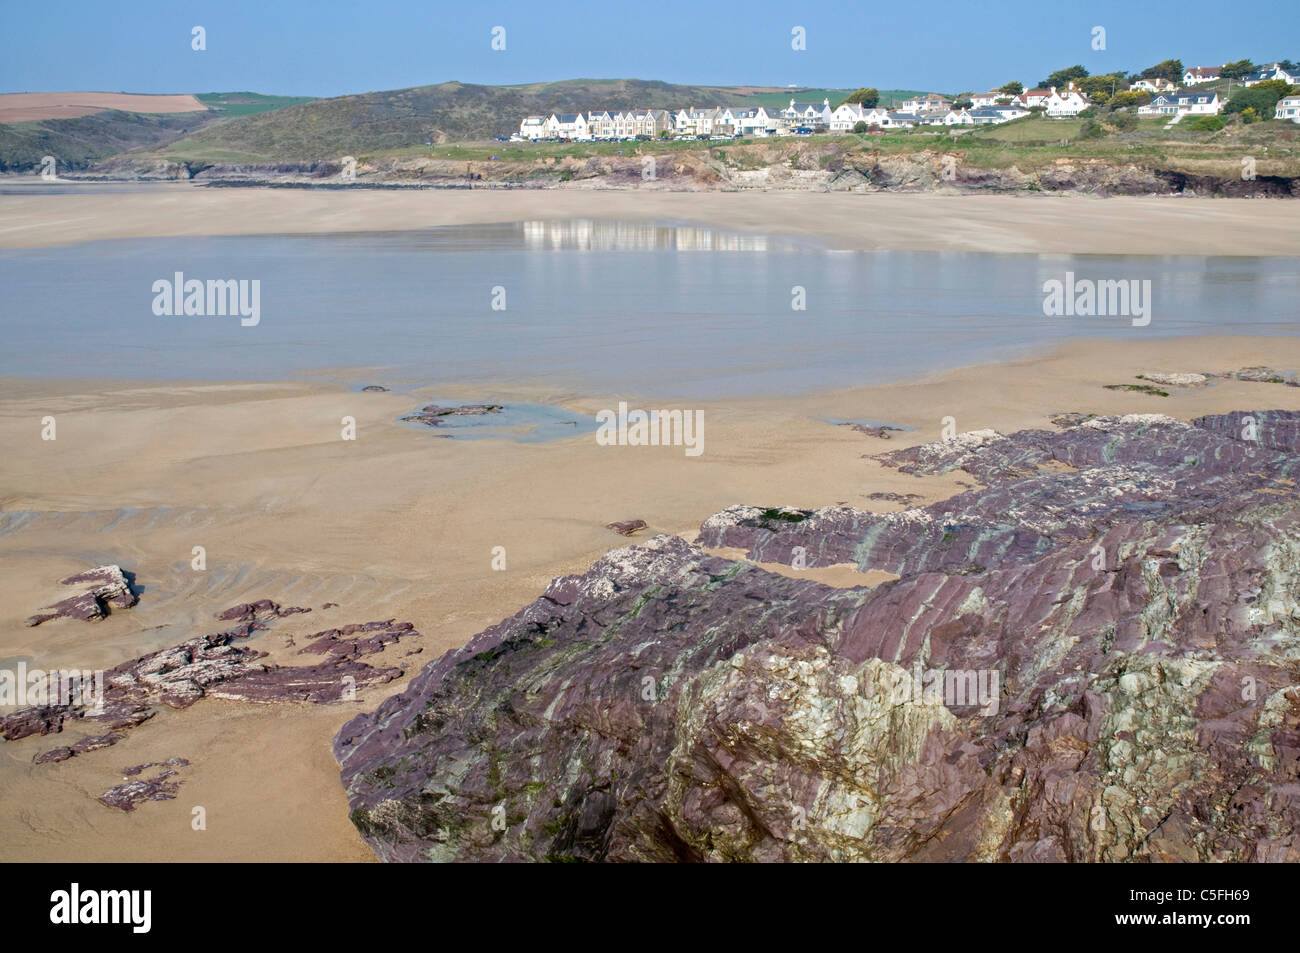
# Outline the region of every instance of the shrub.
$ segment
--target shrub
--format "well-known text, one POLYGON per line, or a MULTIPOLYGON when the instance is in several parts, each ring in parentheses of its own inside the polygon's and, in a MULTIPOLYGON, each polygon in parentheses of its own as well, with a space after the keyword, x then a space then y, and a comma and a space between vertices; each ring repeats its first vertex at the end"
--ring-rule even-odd
POLYGON ((1138 118, 1134 112, 1124 111, 1116 111, 1110 116, 1108 121, 1117 129, 1121 131, 1130 131, 1137 128, 1138 124, 1138 118))
POLYGON ((1229 114, 1252 110, 1256 116, 1272 116, 1281 93, 1276 86, 1284 84, 1262 84, 1235 92, 1224 111, 1229 114))
POLYGON ((1191 121, 1187 126, 1194 131, 1205 131, 1214 132, 1223 129, 1225 124, 1223 119, 1218 116, 1207 115, 1198 117, 1191 121))

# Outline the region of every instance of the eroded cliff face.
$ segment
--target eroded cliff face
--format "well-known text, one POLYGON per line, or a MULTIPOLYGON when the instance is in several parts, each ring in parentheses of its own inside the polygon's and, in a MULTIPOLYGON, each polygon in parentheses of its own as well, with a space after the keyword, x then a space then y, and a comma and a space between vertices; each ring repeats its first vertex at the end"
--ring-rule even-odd
POLYGON ((969 163, 960 151, 944 152, 927 149, 911 153, 845 152, 843 146, 815 145, 782 138, 770 145, 744 146, 725 145, 656 155, 653 177, 647 177, 643 156, 629 143, 627 156, 545 156, 532 160, 462 161, 421 156, 368 160, 357 165, 355 182, 342 181, 343 167, 336 161, 267 163, 179 162, 127 154, 102 161, 80 177, 113 180, 189 180, 211 186, 261 185, 324 188, 461 188, 614 189, 648 191, 729 191, 768 190, 814 192, 1075 192, 1093 195, 1155 195, 1300 198, 1300 177, 1261 175, 1247 181, 1236 175, 1199 174, 1145 164, 1079 156, 1063 157, 1044 167, 985 167, 969 163))
POLYGON ((673 536, 612 552, 582 575, 557 579, 536 602, 431 665, 401 694, 345 725, 335 742, 356 825, 378 854, 388 860, 1300 860, 1300 494, 1300 414, 1264 411, 1203 418, 1187 424, 1157 415, 1091 419, 1056 432, 978 433, 885 455, 886 462, 920 475, 962 468, 983 485, 932 506, 884 515, 835 507, 817 511, 735 506, 704 522, 698 545, 743 547, 753 559, 814 567, 849 561, 901 577, 873 588, 838 589, 715 557, 673 536))

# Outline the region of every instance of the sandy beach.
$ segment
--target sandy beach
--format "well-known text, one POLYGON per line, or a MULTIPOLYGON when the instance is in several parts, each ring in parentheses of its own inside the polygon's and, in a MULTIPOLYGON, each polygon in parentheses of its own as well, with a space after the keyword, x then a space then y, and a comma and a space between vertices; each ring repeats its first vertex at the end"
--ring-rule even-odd
MULTIPOLYGON (((604 553, 629 543, 604 526, 611 521, 645 519, 647 531, 693 537, 702 520, 733 503, 812 507, 842 504, 883 512, 903 507, 877 495, 906 493, 913 506, 943 498, 971 486, 961 473, 919 479, 879 465, 871 455, 940 438, 943 418, 954 417, 957 430, 1049 428, 1054 414, 1156 412, 1179 418, 1257 408, 1300 410, 1300 388, 1227 380, 1159 396, 1103 388, 1152 372, 1227 372, 1254 365, 1300 370, 1300 338, 1205 337, 1076 341, 1009 364, 965 367, 906 382, 797 397, 698 404, 707 419, 706 453, 691 458, 672 446, 610 452, 588 436, 543 443, 447 439, 397 422, 412 406, 412 393, 358 393, 371 372, 356 370, 350 387, 305 381, 202 383, 0 378, 1 510, 29 514, 0 533, 0 659, 31 659, 45 668, 103 668, 220 628, 214 614, 238 603, 264 598, 314 611, 286 619, 249 641, 277 663, 302 664, 287 640, 337 625, 390 618, 412 622, 422 635, 383 652, 378 664, 404 666, 405 676, 340 705, 254 704, 206 699, 183 711, 166 711, 113 747, 58 764, 32 765, 51 737, 0 744, 1 857, 11 860, 373 860, 351 823, 329 743, 343 722, 400 689, 423 665, 529 603, 555 576, 581 571, 604 553), (117 563, 135 574, 141 602, 98 623, 61 620, 27 629, 22 620, 58 595, 56 580, 100 563, 117 563), (94 799, 121 778, 122 765, 186 757, 179 796, 124 814, 94 799), (818 418, 878 420, 909 428, 885 441, 818 418), (340 440, 341 417, 356 419, 357 440, 340 440), (41 420, 57 418, 58 440, 41 440, 41 420), (505 547, 506 570, 492 569, 493 548, 505 547), (205 809, 207 830, 191 829, 192 811, 205 809), (195 546, 206 551, 206 569, 190 566, 195 546)), ((128 237, 396 230, 465 223, 580 217, 691 221, 735 230, 816 236, 836 248, 1027 252, 1296 255, 1300 250, 1294 208, 1284 202, 915 195, 692 194, 560 191, 496 193, 202 189, 177 184, 130 193, 0 196, 0 246, 18 248, 128 237)), ((550 403, 584 416, 640 395, 484 383, 457 392, 433 381, 419 397, 550 403)), ((837 587, 879 582, 842 565, 805 574, 837 587)))
MULTIPOLYGON (((921 479, 883 468, 870 455, 939 437, 942 417, 954 416, 959 430, 1046 428, 1056 412, 1158 412, 1181 418, 1251 408, 1300 409, 1300 388, 1228 380, 1163 398, 1102 388, 1144 372, 1228 371, 1251 365, 1300 368, 1300 339, 1200 338, 1145 342, 1079 342, 1015 363, 961 369, 902 384, 787 399, 706 405, 707 452, 695 459, 670 446, 611 452, 588 437, 538 444, 447 440, 395 422, 410 406, 410 395, 359 392, 316 384, 176 384, 8 379, 0 381, 0 440, 5 448, 2 509, 35 513, 25 526, 0 535, 0 657, 37 659, 44 667, 104 667, 221 627, 213 615, 232 604, 262 598, 313 609, 249 640, 282 664, 302 664, 285 640, 343 623, 393 618, 414 622, 422 637, 384 651, 378 664, 406 666, 408 674, 534 599, 552 577, 580 570, 626 541, 604 527, 611 520, 645 519, 650 530, 692 537, 703 519, 733 502, 817 507, 840 503, 883 512, 901 507, 870 494, 914 494, 914 505, 939 499, 969 486, 962 473, 921 479), (135 571, 141 603, 97 623, 62 620, 27 629, 22 620, 55 595, 57 578, 105 561, 135 571), (915 428, 885 440, 819 421, 818 416, 877 419, 915 428), (40 420, 50 414, 59 420, 57 441, 40 440, 40 420), (339 419, 356 417, 358 440, 339 440, 339 419), (192 547, 206 548, 207 570, 191 569, 192 547), (490 568, 495 546, 506 548, 506 571, 490 568)), ((54 738, 30 738, 0 746, 0 787, 6 860, 372 860, 350 822, 329 742, 343 722, 405 685, 405 677, 341 705, 255 704, 206 699, 184 711, 166 711, 112 748, 48 766, 30 763, 54 738), (120 778, 121 766, 173 757, 189 759, 178 797, 122 814, 94 800, 120 778), (206 810, 207 831, 190 829, 195 806, 206 810)), ((525 392, 506 386, 453 395, 469 400, 537 399, 589 414, 629 395, 525 392)), ((846 566, 812 570, 807 574, 833 585, 875 584, 846 566)))
POLYGON ((819 238, 835 248, 1046 253, 1174 255, 1293 255, 1300 251, 1296 207, 1289 202, 1239 199, 1087 197, 1074 195, 833 194, 759 191, 723 193, 570 189, 490 191, 404 190, 399 191, 206 188, 182 184, 151 185, 131 194, 40 194, 41 183, 33 177, 13 178, 30 184, 30 194, 0 195, 0 247, 36 247, 115 238, 404 230, 447 225, 578 218, 679 221, 741 231, 780 233, 819 238))

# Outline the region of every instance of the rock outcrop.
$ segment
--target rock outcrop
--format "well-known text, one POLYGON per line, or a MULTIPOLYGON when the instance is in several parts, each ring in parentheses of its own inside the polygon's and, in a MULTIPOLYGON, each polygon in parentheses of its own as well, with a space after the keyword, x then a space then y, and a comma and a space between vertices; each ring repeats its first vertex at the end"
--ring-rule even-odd
POLYGON ((606 524, 606 528, 621 536, 630 537, 636 533, 647 528, 648 524, 643 520, 636 519, 625 521, 618 521, 606 524))
POLYGON ((126 609, 136 605, 138 600, 120 566, 116 565, 105 565, 60 580, 60 585, 80 587, 82 591, 57 602, 26 619, 26 626, 36 626, 56 618, 68 618, 86 621, 97 621, 109 614, 112 608, 126 609))
POLYGON ((175 757, 162 762, 151 762, 124 768, 123 773, 128 779, 105 792, 98 799, 107 806, 131 813, 140 802, 174 799, 179 790, 180 781, 170 780, 177 776, 179 767, 187 767, 190 763, 187 759, 175 757), (155 769, 151 777, 141 778, 142 773, 150 769, 155 769))
POLYGON ((555 580, 535 603, 431 664, 400 694, 346 724, 334 742, 355 825, 380 857, 389 860, 782 860, 959 861, 1300 860, 1300 496, 1300 413, 1258 411, 1179 422, 1157 414, 1085 419, 1058 432, 980 433, 887 454, 882 460, 919 476, 962 468, 982 485, 931 506, 884 514, 853 510, 732 507, 702 524, 698 545, 743 547, 754 560, 816 567, 849 561, 901 577, 878 586, 840 589, 714 557, 674 536, 611 552, 584 574, 555 580))
POLYGON ((36 761, 57 761, 120 741, 120 734, 153 718, 161 706, 182 710, 207 697, 266 703, 289 701, 331 703, 355 697, 355 692, 366 685, 385 683, 402 674, 399 668, 376 668, 358 660, 406 637, 419 635, 410 623, 391 620, 350 625, 305 636, 311 643, 300 652, 326 656, 314 665, 282 666, 263 662, 268 654, 237 643, 281 617, 308 611, 263 600, 226 609, 217 618, 240 623, 227 631, 200 636, 177 645, 133 659, 103 673, 102 685, 87 687, 67 698, 50 699, 48 704, 20 709, 0 718, 0 735, 10 741, 29 736, 61 732, 67 720, 108 727, 108 734, 42 753, 36 761))
POLYGON ((416 413, 402 417, 403 421, 420 423, 430 427, 440 426, 448 417, 467 416, 482 416, 500 413, 504 410, 504 405, 486 404, 470 404, 454 406, 440 406, 431 404, 423 407, 416 413))

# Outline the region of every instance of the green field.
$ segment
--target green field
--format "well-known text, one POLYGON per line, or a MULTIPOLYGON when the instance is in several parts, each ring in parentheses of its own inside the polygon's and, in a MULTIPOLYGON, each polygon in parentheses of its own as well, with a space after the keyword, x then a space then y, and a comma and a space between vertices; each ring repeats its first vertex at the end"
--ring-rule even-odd
POLYGON ((227 117, 239 117, 258 114, 285 107, 312 101, 314 97, 274 96, 242 91, 240 92, 194 94, 196 98, 210 109, 227 117))

